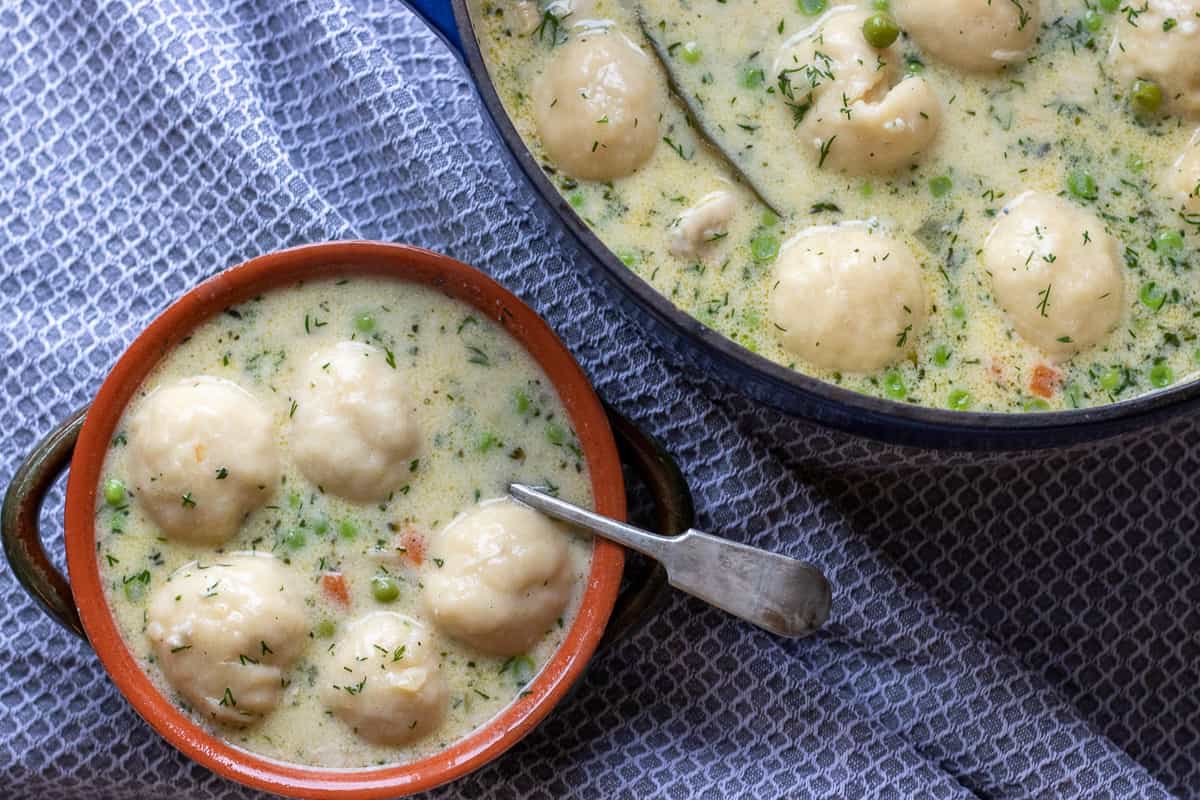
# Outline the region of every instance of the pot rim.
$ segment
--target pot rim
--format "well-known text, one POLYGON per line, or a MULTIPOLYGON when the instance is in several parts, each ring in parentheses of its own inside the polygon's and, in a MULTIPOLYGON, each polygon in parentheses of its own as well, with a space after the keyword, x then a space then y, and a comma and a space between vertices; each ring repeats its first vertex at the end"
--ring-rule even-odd
POLYGON ((297 281, 342 276, 374 276, 425 284, 463 301, 500 324, 536 359, 561 397, 589 466, 597 511, 620 520, 625 518, 624 484, 617 450, 602 404, 578 364, 548 325, 518 298, 482 272, 445 256, 407 245, 352 241, 307 245, 262 255, 210 277, 167 306, 125 350, 103 383, 87 415, 71 462, 66 496, 65 541, 73 596, 89 639, 111 679, 134 708, 161 735, 184 754, 221 775, 257 789, 295 797, 370 800, 426 790, 455 779, 490 762, 526 735, 544 718, 581 675, 600 640, 617 595, 623 569, 623 550, 611 542, 595 539, 591 569, 579 612, 560 647, 527 687, 527 692, 488 722, 451 747, 407 764, 355 769, 316 768, 284 762, 246 751, 221 739, 190 719, 156 688, 125 645, 105 598, 95 549, 95 502, 105 454, 127 404, 162 357, 199 325, 230 307, 268 290, 289 286, 297 281))
POLYGON ((864 395, 784 367, 748 350, 675 306, 670 300, 620 261, 559 193, 518 132, 499 97, 484 60, 470 9, 470 0, 444 0, 452 6, 466 65, 489 116, 505 147, 545 203, 563 223, 611 285, 616 287, 636 315, 649 318, 655 336, 678 355, 682 344, 687 357, 697 356, 714 369, 723 382, 776 408, 846 432, 896 444, 951 449, 1019 449, 1048 447, 1111 436, 1178 413, 1200 402, 1200 375, 1165 388, 1095 407, 1052 411, 1006 412, 957 411, 864 395))

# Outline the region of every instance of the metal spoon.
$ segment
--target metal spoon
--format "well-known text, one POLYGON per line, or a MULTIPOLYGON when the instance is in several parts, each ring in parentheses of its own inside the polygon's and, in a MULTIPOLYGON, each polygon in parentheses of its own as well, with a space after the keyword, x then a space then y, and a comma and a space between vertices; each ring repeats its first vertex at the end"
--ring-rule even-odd
POLYGON ((552 517, 568 522, 637 551, 663 564, 671 585, 708 603, 780 636, 801 637, 815 632, 828 618, 831 605, 831 588, 824 575, 811 564, 767 551, 727 540, 693 529, 673 537, 662 536, 613 520, 544 493, 527 485, 513 483, 507 488, 514 499, 552 517))

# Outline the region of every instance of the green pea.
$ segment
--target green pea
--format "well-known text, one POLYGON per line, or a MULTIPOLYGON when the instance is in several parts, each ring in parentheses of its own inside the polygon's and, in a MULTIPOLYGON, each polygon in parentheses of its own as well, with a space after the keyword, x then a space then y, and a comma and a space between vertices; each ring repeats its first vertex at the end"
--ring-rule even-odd
POLYGON ((1174 382, 1173 372, 1170 366, 1164 362, 1159 362, 1153 366, 1150 372, 1150 382, 1156 388, 1164 388, 1174 382))
POLYGON ((619 258, 626 267, 631 267, 637 264, 639 260, 637 253, 627 250, 625 251, 621 251, 618 255, 619 258))
POLYGON ((777 215, 769 209, 767 209, 762 213, 761 220, 761 225, 764 227, 772 227, 779 222, 777 215))
POLYGON ((124 502, 126 495, 126 488, 121 480, 113 478, 106 481, 103 488, 103 494, 106 503, 111 506, 119 506, 124 502))
POLYGON ((1145 160, 1140 156, 1136 154, 1130 154, 1125 162, 1128 169, 1134 172, 1139 173, 1143 171, 1146 165, 1145 160))
POLYGON ((1045 399, 1039 398, 1030 398, 1025 402, 1023 407, 1025 411, 1046 411, 1050 409, 1050 405, 1045 399))
POLYGON ((478 450, 482 453, 486 453, 501 443, 498 437, 490 432, 485 432, 480 435, 478 443, 478 450))
POLYGON ((283 538, 283 544, 294 550, 300 550, 306 543, 306 536, 302 529, 297 528, 293 528, 286 533, 283 538))
POLYGON ((957 389, 950 392, 947 402, 948 407, 953 410, 965 410, 971 407, 972 401, 972 397, 967 390, 957 389))
POLYGON ((309 521, 309 524, 314 533, 319 536, 323 536, 328 533, 330 526, 328 518, 323 516, 319 516, 309 521))
POLYGON ((873 184, 869 181, 862 183, 860 190, 860 195, 865 198, 871 197, 874 193, 874 189, 873 184))
POLYGON ((872 0, 871 4, 871 8, 877 11, 886 12, 890 10, 890 4, 889 0, 872 0))
POLYGON ((1157 311, 1165 304, 1167 293, 1152 280, 1142 285, 1139 291, 1139 299, 1144 305, 1152 310, 1157 311))
POLYGON ((336 631, 336 625, 332 620, 324 619, 318 623, 314 632, 317 638, 331 638, 336 631))
POLYGON ((895 20, 889 15, 885 13, 875 13, 864 21, 862 29, 864 37, 871 46, 878 49, 886 48, 893 44, 899 36, 900 30, 895 20))
POLYGON ((1069 382, 1066 387, 1065 391, 1065 395, 1073 408, 1079 408, 1082 404, 1082 391, 1079 385, 1074 382, 1069 382))
POLYGON ((579 209, 585 204, 585 196, 580 192, 575 192, 568 196, 569 203, 575 208, 579 209))
POLYGON ((762 87, 765 82, 765 73, 763 69, 751 66, 747 66, 743 70, 738 81, 742 87, 749 89, 756 89, 762 87))
POLYGON ((697 64, 701 57, 702 52, 698 44, 692 40, 683 44, 680 48, 680 55, 683 60, 690 64, 697 64))
POLYGON ((1099 7, 1105 12, 1112 13, 1116 12, 1120 7, 1122 0, 1098 0, 1099 7))
POLYGON ((526 655, 521 655, 513 658, 510 663, 509 667, 515 683, 519 687, 526 685, 533 677, 536 671, 536 666, 531 658, 526 655))
POLYGON ((949 176, 943 175, 931 179, 929 184, 932 195, 939 198, 944 196, 950 192, 953 186, 952 180, 949 176))
POLYGON ((1177 230, 1164 229, 1160 231, 1155 235, 1154 242, 1158 251, 1169 254, 1176 253, 1182 250, 1184 246, 1184 241, 1183 234, 1177 230))
POLYGON ((908 76, 919 75, 925 71, 925 65, 920 61, 914 58, 908 58, 905 63, 905 71, 908 76))
POLYGON ((302 502, 302 498, 298 492, 290 492, 288 498, 288 504, 294 511, 300 508, 302 502))
POLYGON ((800 12, 808 16, 817 16, 825 11, 828 5, 827 0, 797 0, 798 8, 800 12))
POLYGON ((1100 374, 1099 378, 1099 382, 1102 388, 1109 392, 1113 392, 1120 388, 1124 381, 1124 375, 1122 370, 1117 367, 1110 367, 1100 374))
POLYGON ((884 378, 884 385, 886 394, 893 399, 904 399, 907 395, 907 389, 902 376, 897 371, 889 371, 884 378))
POLYGON ((373 597, 378 601, 382 603, 390 603, 398 599, 400 593, 400 589, 396 581, 389 576, 385 575, 377 575, 371 578, 371 588, 373 597))
POLYGON ((357 527, 353 521, 349 520, 343 520, 339 523, 338 530, 340 536, 345 539, 354 539, 357 535, 357 527))
POLYGON ((1098 196, 1098 186, 1093 176, 1085 170, 1074 170, 1069 174, 1067 184, 1068 191, 1078 199, 1087 200, 1095 200, 1098 196))
POLYGON ((531 404, 529 397, 523 390, 517 390, 514 395, 514 406, 517 413, 523 415, 529 412, 531 404))
POLYGON ((751 244, 752 255, 755 261, 762 262, 769 262, 774 260, 778 254, 780 244, 778 238, 773 235, 766 233, 761 233, 752 239, 751 244))
POLYGON ((370 333, 375 330, 376 322, 372 315, 364 312, 356 316, 355 321, 355 328, 360 332, 366 334, 370 333))
POLYGON ((1130 96, 1130 100, 1135 109, 1140 112, 1149 114, 1158 111, 1161 106, 1163 99, 1162 90, 1156 82, 1138 79, 1134 82, 1130 96))
POLYGON ((935 349, 933 356, 933 359, 936 365, 940 366, 944 366, 948 363, 951 353, 950 349, 946 345, 942 344, 935 349))
POLYGON ((1097 10, 1091 9, 1086 12, 1084 19, 1084 27, 1091 32, 1097 32, 1102 28, 1104 21, 1103 17, 1097 10))
POLYGON ((554 445, 562 445, 566 437, 566 432, 563 427, 555 423, 549 423, 546 428, 546 437, 549 442, 554 445))
POLYGON ((123 579, 123 592, 128 600, 132 602, 136 602, 142 599, 150 582, 151 578, 150 574, 146 569, 140 573, 123 579))
POLYGON ((956 304, 951 308, 951 312, 954 317, 960 320, 965 319, 966 315, 965 307, 961 304, 956 304))

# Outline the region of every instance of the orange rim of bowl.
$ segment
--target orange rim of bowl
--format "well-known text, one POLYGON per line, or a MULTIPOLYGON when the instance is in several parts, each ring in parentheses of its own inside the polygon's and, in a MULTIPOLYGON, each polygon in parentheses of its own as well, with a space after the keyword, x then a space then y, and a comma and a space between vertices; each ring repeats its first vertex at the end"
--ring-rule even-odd
POLYGON ((339 242, 303 246, 258 257, 211 277, 174 302, 139 335, 119 359, 93 401, 75 449, 67 487, 65 533, 68 566, 74 599, 91 643, 115 685, 143 718, 177 749, 218 774, 255 788, 295 797, 367 800, 417 792, 454 780, 485 765, 519 741, 541 721, 581 675, 603 633, 617 595, 623 567, 623 551, 612 543, 595 539, 591 568, 579 612, 559 649, 527 687, 527 693, 452 747, 406 764, 356 769, 309 767, 271 759, 231 745, 194 722, 157 689, 125 645, 105 598, 96 556, 94 514, 96 494, 107 449, 126 406, 154 366, 197 327, 226 309, 268 291, 304 281, 341 277, 380 277, 430 286, 473 307, 501 325, 540 364, 560 396, 575 429, 590 472, 596 510, 612 518, 625 519, 625 493, 619 458, 603 407, 580 367, 548 325, 518 298, 483 273, 446 256, 410 246, 370 242, 339 242))

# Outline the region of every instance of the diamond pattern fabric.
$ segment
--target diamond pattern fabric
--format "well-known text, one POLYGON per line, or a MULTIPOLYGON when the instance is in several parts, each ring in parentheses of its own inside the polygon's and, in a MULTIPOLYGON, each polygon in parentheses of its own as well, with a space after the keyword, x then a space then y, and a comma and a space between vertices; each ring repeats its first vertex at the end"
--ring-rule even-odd
MULTIPOLYGON (((534 193, 509 173, 464 70, 438 39, 395 0, 237 2, 168 0, 8 0, 0 5, 0 478, 4 484, 39 437, 91 397, 123 348, 170 300, 208 275, 252 256, 299 243, 345 238, 403 241, 446 252, 497 277, 548 318, 609 400, 662 440, 683 466, 695 494, 701 527, 818 562, 836 585, 832 622, 811 640, 783 642, 676 595, 641 630, 595 661, 579 688, 540 728, 500 760, 433 796, 496 798, 1117 798, 1200 797, 1200 556, 1195 545, 1200 488, 1200 423, 1184 420, 1119 440, 1055 453, 969 456, 889 448, 834 434, 754 405, 656 346, 597 290, 577 247, 540 213, 534 193)), ((6 569, 0 572, 0 785, 8 798, 249 798, 257 795, 192 764, 158 738, 113 689, 91 650, 45 618, 6 569)), ((61 486, 42 513, 46 541, 61 565, 61 486)))

